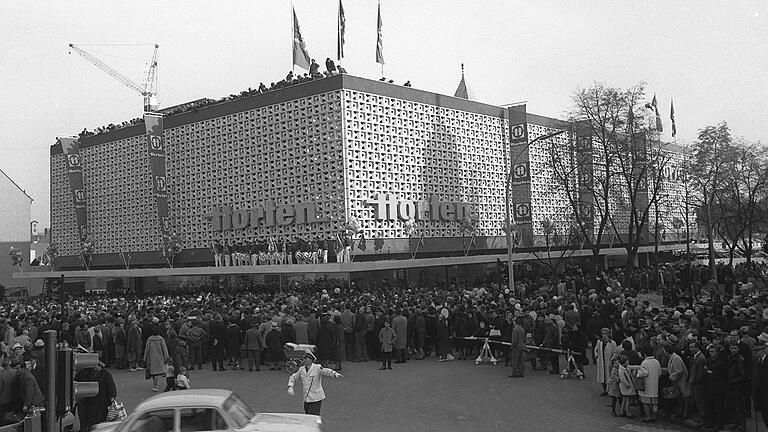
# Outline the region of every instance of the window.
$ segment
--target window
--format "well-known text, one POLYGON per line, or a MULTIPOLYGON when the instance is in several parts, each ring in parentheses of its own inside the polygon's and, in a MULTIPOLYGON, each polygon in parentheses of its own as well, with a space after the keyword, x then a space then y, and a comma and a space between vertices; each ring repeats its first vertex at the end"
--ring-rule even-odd
POLYGON ((174 409, 165 409, 146 412, 136 419, 130 426, 129 432, 136 432, 140 431, 145 432, 174 432, 174 409))
POLYGON ((181 410, 180 419, 180 431, 183 432, 210 431, 227 430, 228 426, 218 411, 212 408, 187 408, 181 410))
POLYGON ((223 406, 224 411, 228 414, 230 420, 234 423, 236 428, 242 428, 246 426, 254 416, 253 411, 238 397, 232 394, 228 399, 224 401, 223 406))

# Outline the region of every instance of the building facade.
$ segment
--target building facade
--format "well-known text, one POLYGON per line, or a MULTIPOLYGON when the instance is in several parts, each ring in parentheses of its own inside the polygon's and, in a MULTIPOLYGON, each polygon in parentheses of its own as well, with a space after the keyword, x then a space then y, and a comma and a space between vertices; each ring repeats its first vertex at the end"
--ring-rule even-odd
MULTIPOLYGON (((498 251, 506 249, 505 224, 505 187, 512 159, 525 165, 512 175, 512 206, 516 222, 531 232, 525 239, 530 247, 541 234, 541 220, 547 216, 566 226, 572 213, 548 168, 546 146, 567 147, 574 137, 568 132, 531 147, 521 159, 510 145, 510 132, 516 126, 524 127, 529 140, 568 127, 563 121, 525 113, 525 106, 509 109, 347 75, 338 75, 166 117, 162 133, 166 157, 166 176, 162 179, 168 202, 167 227, 161 228, 146 142, 143 124, 81 139, 80 149, 88 235, 95 243, 94 266, 108 267, 161 265, 162 230, 175 233, 184 249, 176 261, 183 265, 210 265, 213 261, 211 250, 214 239, 236 244, 299 242, 329 243, 332 250, 351 221, 361 228, 350 240, 359 259, 376 259, 412 253, 416 247, 425 256, 457 255, 467 251, 498 251)), ((64 267, 78 268, 80 237, 64 154, 59 144, 51 147, 51 239, 58 244, 64 267)))

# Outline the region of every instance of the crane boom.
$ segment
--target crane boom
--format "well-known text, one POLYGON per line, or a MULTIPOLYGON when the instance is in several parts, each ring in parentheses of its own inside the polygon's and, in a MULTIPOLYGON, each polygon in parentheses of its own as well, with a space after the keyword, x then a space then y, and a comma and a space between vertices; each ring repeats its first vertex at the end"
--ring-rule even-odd
POLYGON ((69 47, 82 57, 127 87, 137 92, 143 96, 144 100, 144 111, 150 111, 154 108, 152 101, 157 92, 156 87, 157 74, 156 76, 157 62, 157 55, 159 46, 155 43, 153 56, 145 81, 140 85, 136 83, 87 51, 73 44, 69 44, 69 47))

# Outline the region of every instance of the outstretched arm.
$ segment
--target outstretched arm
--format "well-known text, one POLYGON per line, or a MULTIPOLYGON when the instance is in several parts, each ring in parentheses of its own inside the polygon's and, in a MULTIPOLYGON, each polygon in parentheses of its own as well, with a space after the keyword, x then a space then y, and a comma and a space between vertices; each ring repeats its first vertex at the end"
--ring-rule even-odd
POLYGON ((320 373, 325 376, 330 376, 336 378, 343 378, 343 375, 329 368, 324 368, 320 367, 320 373))

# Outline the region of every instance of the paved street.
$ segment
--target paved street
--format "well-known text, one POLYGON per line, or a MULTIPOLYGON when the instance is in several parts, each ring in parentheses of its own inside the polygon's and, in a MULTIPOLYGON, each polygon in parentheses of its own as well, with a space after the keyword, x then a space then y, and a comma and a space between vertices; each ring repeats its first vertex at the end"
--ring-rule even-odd
MULTIPOLYGON (((656 432, 684 430, 656 422, 651 428, 641 422, 611 417, 608 397, 599 397, 600 387, 593 379, 593 364, 588 369, 589 377, 586 381, 564 380, 538 372, 530 372, 525 379, 508 379, 509 368, 486 365, 475 366, 470 360, 439 363, 432 359, 393 365, 393 371, 378 371, 379 363, 343 363, 343 379, 324 379, 324 386, 328 397, 322 407, 324 426, 328 431, 359 431, 363 425, 365 431, 562 431, 585 432, 615 431, 656 432)), ((192 372, 191 381, 193 388, 220 387, 234 390, 257 411, 303 412, 298 393, 293 397, 286 393, 287 373, 263 370, 259 372, 233 371, 213 372, 209 370, 192 372)), ((145 381, 143 372, 113 371, 119 396, 129 411, 142 399, 152 396, 150 381, 145 381)))

